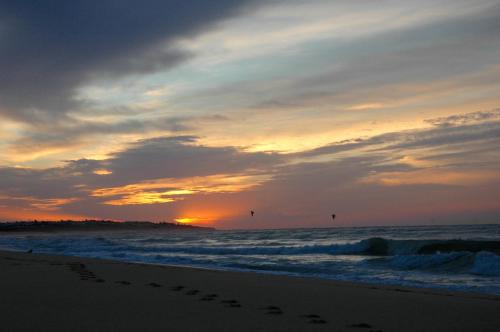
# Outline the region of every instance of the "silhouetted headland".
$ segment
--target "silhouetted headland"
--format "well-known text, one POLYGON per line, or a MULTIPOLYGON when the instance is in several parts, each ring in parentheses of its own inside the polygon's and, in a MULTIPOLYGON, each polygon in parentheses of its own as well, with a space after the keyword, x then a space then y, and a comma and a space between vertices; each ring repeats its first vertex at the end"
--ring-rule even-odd
POLYGON ((8 222, 0 223, 0 232, 37 232, 80 231, 119 231, 138 230, 142 231, 153 230, 157 231, 172 230, 212 230, 215 228, 204 227, 166 222, 155 223, 146 221, 132 221, 120 222, 108 220, 87 220, 83 221, 65 220, 63 221, 26 221, 8 222))

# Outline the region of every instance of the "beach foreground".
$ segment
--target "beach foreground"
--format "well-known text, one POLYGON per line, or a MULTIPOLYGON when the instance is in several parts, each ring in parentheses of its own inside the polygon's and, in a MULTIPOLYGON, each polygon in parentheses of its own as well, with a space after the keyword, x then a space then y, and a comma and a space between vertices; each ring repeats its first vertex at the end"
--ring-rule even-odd
POLYGON ((347 283, 324 280, 246 273, 216 271, 179 267, 145 265, 93 259, 0 251, 0 309, 2 313, 1 330, 6 331, 254 331, 484 331, 500 331, 500 297, 347 283))

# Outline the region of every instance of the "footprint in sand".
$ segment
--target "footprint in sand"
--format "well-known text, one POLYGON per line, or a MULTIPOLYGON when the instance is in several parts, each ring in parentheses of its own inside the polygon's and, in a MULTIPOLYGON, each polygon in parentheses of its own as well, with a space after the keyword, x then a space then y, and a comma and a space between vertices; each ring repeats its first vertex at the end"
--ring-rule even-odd
POLYGON ((238 308, 243 306, 236 300, 222 300, 221 303, 226 304, 226 307, 238 308))
POLYGON ((306 315, 302 315, 301 317, 307 318, 309 319, 308 323, 311 324, 325 324, 328 322, 320 317, 322 316, 320 316, 316 314, 308 314, 306 315))
MULTIPOLYGON (((76 273, 80 276, 80 280, 84 281, 97 279, 96 275, 91 271, 86 268, 85 264, 74 262, 76 263, 72 263, 66 264, 69 266, 70 270, 76 273)), ((100 282, 104 282, 102 281, 97 281, 100 282)), ((103 279, 98 279, 101 280, 103 279)))
POLYGON ((154 282, 152 282, 145 285, 156 288, 162 287, 163 286, 159 284, 154 282))
POLYGON ((201 300, 199 301, 212 301, 219 295, 215 294, 208 294, 203 297, 199 299, 201 300))
POLYGON ((347 327, 352 328, 372 328, 372 326, 366 323, 355 323, 357 324, 353 324, 347 325, 347 327))
POLYGON ((221 303, 227 304, 238 303, 238 301, 236 300, 221 300, 221 303))
POLYGON ((200 291, 196 289, 195 290, 191 290, 185 293, 187 295, 195 295, 199 293, 200 291))
POLYGON ((170 290, 175 291, 180 291, 186 287, 184 286, 178 285, 180 286, 175 286, 171 288, 170 289, 170 290))
POLYGON ((260 309, 268 311, 266 313, 266 314, 273 315, 279 315, 283 314, 283 312, 280 307, 275 306, 271 305, 260 309))
POLYGON ((394 290, 394 291, 399 292, 407 293, 411 293, 413 291, 404 289, 397 288, 395 289, 394 290))
POLYGON ((121 281, 115 281, 115 283, 125 285, 131 285, 131 282, 123 280, 121 281))

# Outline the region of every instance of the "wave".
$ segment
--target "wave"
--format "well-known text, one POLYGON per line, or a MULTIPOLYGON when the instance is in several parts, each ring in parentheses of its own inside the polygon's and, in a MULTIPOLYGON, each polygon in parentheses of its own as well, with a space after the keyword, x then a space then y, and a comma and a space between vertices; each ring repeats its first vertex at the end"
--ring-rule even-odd
POLYGON ((439 239, 441 229, 431 232, 383 233, 379 230, 362 230, 360 234, 348 234, 333 230, 329 233, 324 230, 299 231, 288 234, 282 231, 262 233, 222 232, 201 236, 189 234, 158 235, 154 234, 58 235, 32 235, 0 236, 0 248, 24 251, 32 248, 35 252, 112 259, 130 262, 191 266, 220 269, 253 271, 354 281, 397 284, 421 287, 440 287, 500 294, 500 240, 500 231, 468 234, 464 231, 452 233, 455 238, 473 235, 475 240, 449 239, 439 239), (398 239, 400 236, 413 239, 398 239))
POLYGON ((384 256, 389 255, 412 255, 410 254, 427 255, 440 253, 463 252, 469 252, 474 253, 484 251, 488 251, 496 254, 500 254, 500 241, 459 240, 461 239, 445 240, 430 239, 418 240, 398 240, 379 238, 370 238, 358 242, 356 246, 351 245, 351 248, 358 248, 359 252, 351 252, 355 254, 374 255, 384 256))
MULTIPOLYGON (((140 241, 131 241, 127 239, 111 239, 102 237, 82 238, 68 237, 70 238, 43 238, 27 242, 31 248, 55 250, 60 252, 97 251, 120 251, 150 253, 177 253, 211 255, 309 255, 314 254, 337 255, 385 256, 406 255, 430 255, 442 253, 468 252, 473 253, 485 251, 500 255, 500 241, 456 240, 421 239, 417 240, 405 240, 387 239, 379 237, 374 237, 350 243, 299 245, 284 245, 278 241, 261 243, 257 245, 242 245, 236 246, 231 244, 199 242, 177 244, 169 243, 164 239, 151 239, 147 242, 140 241)), ((22 244, 16 239, 11 239, 9 243, 17 246, 22 244)))
POLYGON ((458 273, 469 274, 493 277, 500 277, 500 256, 490 252, 482 251, 477 253, 464 252, 441 253, 428 255, 398 255, 390 257, 386 262, 392 268, 403 270, 420 270, 432 272, 449 273, 458 273))
POLYGON ((398 240, 379 238, 370 238, 356 242, 341 244, 288 246, 274 246, 267 244, 263 246, 162 246, 155 245, 151 246, 131 246, 130 249, 136 251, 143 251, 202 254, 213 255, 301 255, 314 254, 347 255, 387 256, 398 255, 429 255, 441 253, 466 252, 474 253, 484 251, 500 254, 500 241, 447 240, 398 240))

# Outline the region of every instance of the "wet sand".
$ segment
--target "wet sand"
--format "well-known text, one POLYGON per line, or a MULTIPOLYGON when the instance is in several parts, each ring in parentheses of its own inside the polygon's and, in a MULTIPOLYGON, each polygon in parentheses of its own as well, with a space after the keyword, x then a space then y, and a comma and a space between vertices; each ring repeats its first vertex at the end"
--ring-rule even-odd
POLYGON ((122 263, 114 261, 0 251, 0 293, 1 331, 343 331, 354 332, 373 331, 500 331, 500 297, 395 287, 390 287, 251 273, 228 272, 178 267, 122 263))

